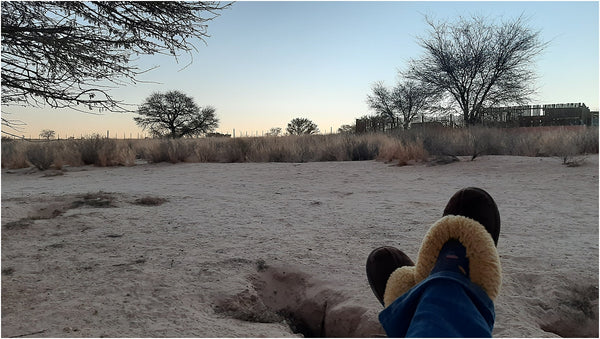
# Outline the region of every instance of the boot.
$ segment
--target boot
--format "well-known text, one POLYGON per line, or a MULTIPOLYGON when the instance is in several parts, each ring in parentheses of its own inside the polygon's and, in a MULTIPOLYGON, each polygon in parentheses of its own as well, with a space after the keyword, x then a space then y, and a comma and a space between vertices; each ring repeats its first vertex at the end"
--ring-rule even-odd
MULTIPOLYGON (((461 259, 467 259, 468 267, 463 267, 463 273, 474 283, 482 288, 493 301, 498 296, 501 285, 501 269, 499 257, 493 240, 485 227, 477 221, 463 216, 447 215, 435 223, 427 233, 422 243, 414 273, 414 279, 416 284, 420 283, 430 275, 436 266, 442 270, 447 269, 450 265, 445 258, 439 255, 443 248, 445 256, 450 249, 451 253, 464 247, 465 253, 461 259), (440 262, 446 260, 446 263, 440 262)), ((457 268, 461 265, 456 264, 457 268)))
POLYGON ((501 284, 501 267, 496 248, 500 230, 500 217, 496 204, 489 194, 482 189, 470 187, 460 190, 452 196, 443 212, 443 217, 431 226, 421 245, 416 266, 404 261, 401 265, 399 258, 407 255, 394 248, 384 250, 378 249, 372 252, 367 263, 367 274, 372 288, 377 298, 387 308, 394 300, 428 277, 433 271, 448 270, 456 270, 464 274, 474 283, 480 286, 493 301, 498 295, 501 284), (386 279, 386 286, 382 296, 381 287, 386 279), (375 264, 375 260, 384 260, 382 264, 375 264), (396 254, 385 254, 389 251, 396 254))
POLYGON ((479 188, 471 187, 459 190, 451 197, 444 210, 443 216, 450 215, 457 215, 466 217, 474 220, 482 224, 492 238, 496 247, 497 246, 500 230, 500 217, 498 209, 494 200, 487 192, 479 188))
POLYGON ((366 268, 367 277, 372 290, 376 297, 382 305, 386 306, 384 299, 385 289, 391 274, 398 269, 404 267, 409 268, 414 268, 414 264, 410 258, 403 252, 391 246, 385 246, 373 250, 367 259, 366 268))

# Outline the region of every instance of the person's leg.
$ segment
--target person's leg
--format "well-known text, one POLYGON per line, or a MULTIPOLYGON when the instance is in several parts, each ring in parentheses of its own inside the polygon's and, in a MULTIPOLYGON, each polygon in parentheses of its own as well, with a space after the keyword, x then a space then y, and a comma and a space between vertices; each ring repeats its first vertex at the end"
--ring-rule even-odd
POLYGON ((391 246, 383 246, 372 251, 368 257, 366 265, 366 272, 369 284, 376 297, 382 305, 385 305, 384 296, 387 282, 391 274, 400 267, 409 266, 414 266, 414 264, 410 258, 403 252, 391 246))
POLYGON ((434 274, 397 299, 380 313, 379 319, 384 329, 389 337, 491 337, 495 315, 492 301, 482 289, 475 285, 462 275, 454 272, 444 271, 434 274))
POLYGON ((394 258, 384 258, 396 252, 404 253, 396 249, 390 248, 369 259, 382 259, 388 263, 384 265, 374 265, 372 260, 367 262, 367 274, 373 291, 386 308, 380 315, 380 320, 388 336, 491 336, 494 320, 493 300, 498 294, 501 282, 501 272, 499 260, 495 247, 497 243, 500 227, 500 217, 495 203, 488 193, 478 188, 469 188, 458 191, 450 200, 444 211, 444 217, 433 225, 423 240, 416 266, 398 264, 398 260, 394 258), (382 297, 376 291, 385 290, 382 297), (394 265, 399 266, 390 275, 394 265), (380 287, 387 280, 385 288, 380 287))
POLYGON ((389 336, 414 337, 491 337, 495 317, 493 303, 484 290, 469 280, 469 259, 466 255, 466 249, 458 240, 452 239, 445 243, 429 276, 410 291, 398 298, 380 314, 380 321, 389 336))

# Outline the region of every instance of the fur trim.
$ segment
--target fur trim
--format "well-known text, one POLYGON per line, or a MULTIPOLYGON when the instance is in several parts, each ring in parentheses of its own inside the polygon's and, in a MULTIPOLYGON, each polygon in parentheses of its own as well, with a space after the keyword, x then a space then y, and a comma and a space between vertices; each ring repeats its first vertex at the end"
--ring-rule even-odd
POLYGON ((451 239, 456 239, 461 242, 466 249, 466 253, 469 260, 469 268, 471 281, 481 287, 488 295, 494 301, 499 293, 501 285, 501 267, 499 257, 493 239, 483 226, 475 220, 461 216, 447 215, 436 222, 430 229, 423 240, 419 253, 415 271, 415 282, 418 283, 428 277, 436 263, 439 254, 444 244, 451 239))
POLYGON ((387 307, 395 301, 399 297, 416 285, 415 280, 415 266, 404 266, 397 269, 392 273, 388 279, 383 299, 384 301, 384 306, 387 307))

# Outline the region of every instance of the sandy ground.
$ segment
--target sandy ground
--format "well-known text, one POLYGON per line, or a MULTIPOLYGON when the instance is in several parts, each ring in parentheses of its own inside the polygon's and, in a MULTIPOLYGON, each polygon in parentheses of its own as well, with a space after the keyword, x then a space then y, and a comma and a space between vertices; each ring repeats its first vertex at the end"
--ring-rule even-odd
POLYGON ((282 337, 307 335, 322 336, 373 336, 383 334, 376 317, 381 308, 367 284, 364 264, 370 251, 381 245, 394 245, 415 258, 426 230, 440 216, 448 198, 457 190, 470 185, 484 188, 497 200, 503 223, 498 247, 504 271, 502 292, 497 301, 494 337, 598 336, 598 155, 593 155, 580 167, 564 167, 557 158, 490 156, 439 166, 416 165, 400 167, 379 162, 273 163, 145 165, 116 168, 77 167, 59 173, 24 170, 2 170, 2 336, 71 337, 282 337), (147 197, 166 199, 164 203, 156 199, 140 205, 139 199, 147 197))

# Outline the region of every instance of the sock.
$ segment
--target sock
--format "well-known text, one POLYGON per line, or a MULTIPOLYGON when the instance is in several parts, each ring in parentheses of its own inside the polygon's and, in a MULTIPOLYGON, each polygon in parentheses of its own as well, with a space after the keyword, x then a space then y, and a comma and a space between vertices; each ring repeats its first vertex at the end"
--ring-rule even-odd
POLYGON ((436 273, 442 271, 451 271, 459 273, 469 277, 469 260, 466 256, 466 249, 457 239, 452 239, 445 243, 440 252, 436 264, 431 273, 436 273))

